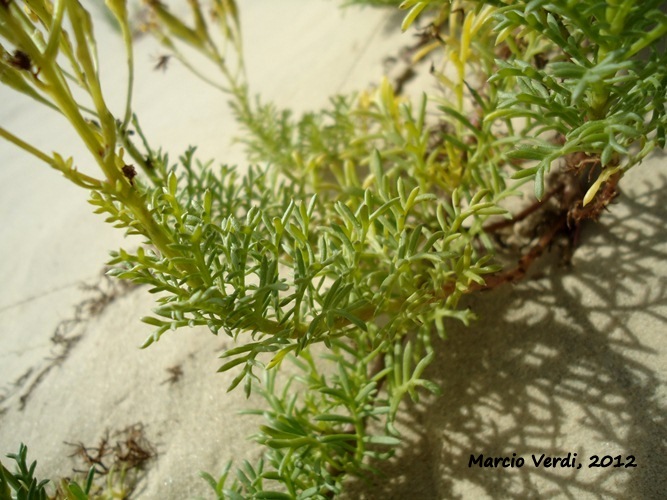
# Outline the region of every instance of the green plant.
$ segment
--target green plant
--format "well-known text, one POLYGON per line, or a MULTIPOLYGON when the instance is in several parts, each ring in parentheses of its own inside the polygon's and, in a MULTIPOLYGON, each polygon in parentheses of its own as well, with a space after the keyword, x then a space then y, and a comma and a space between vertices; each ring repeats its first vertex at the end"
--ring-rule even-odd
POLYGON ((12 473, 0 463, 0 498, 4 499, 29 500, 44 500, 48 498, 60 498, 64 500, 87 500, 92 487, 95 472, 93 467, 88 473, 83 487, 75 481, 63 479, 55 497, 47 495, 45 487, 50 480, 42 480, 38 482, 34 475, 36 464, 35 460, 29 467, 27 463, 27 447, 22 443, 17 454, 6 455, 16 462, 16 472, 12 473))
POLYGON ((105 2, 122 28, 130 74, 125 113, 118 119, 108 110, 100 85, 92 25, 89 15, 77 0, 0 2, 0 35, 4 41, 0 66, 2 82, 66 116, 100 166, 100 178, 77 172, 72 159, 46 154, 0 127, 0 135, 43 161, 90 192, 90 203, 114 225, 145 240, 134 253, 120 249, 112 258, 114 276, 150 286, 150 293, 161 293, 154 315, 143 319, 156 328, 145 347, 175 328, 202 325, 232 337, 238 345, 225 353, 220 371, 238 371, 230 390, 242 383, 248 395, 254 389, 267 400, 266 421, 255 438, 268 450, 258 465, 243 464, 233 481, 228 470, 218 479, 204 475, 220 498, 294 498, 329 497, 341 493, 346 474, 364 474, 373 469, 369 460, 386 458, 401 441, 392 423, 405 396, 417 399, 422 388, 437 394, 438 389, 423 372, 433 359, 432 335, 446 336, 446 320, 472 321, 472 312, 458 306, 462 295, 517 279, 560 233, 575 237, 582 221, 597 218, 614 196, 621 175, 665 142, 667 67, 663 42, 667 24, 661 1, 493 1, 405 0, 404 31, 419 19, 427 27, 413 60, 440 53, 443 62, 431 70, 442 85, 443 94, 411 101, 397 94, 386 79, 373 91, 332 98, 330 108, 294 119, 290 112, 251 96, 244 76, 239 16, 233 0, 212 0, 209 18, 198 0, 191 0, 192 24, 185 23, 157 0, 144 2, 154 16, 147 28, 172 55, 227 96, 245 135, 249 159, 264 165, 242 172, 197 161, 191 148, 172 167, 167 156, 151 146, 132 111, 132 34, 126 4, 120 0, 105 2), (527 253, 513 256, 518 265, 502 264, 490 235, 525 216, 543 209, 546 224, 527 253), (512 217, 503 203, 532 178, 538 202, 512 217), (192 66, 185 50, 197 50, 220 70, 221 82, 212 81, 192 66), (281 362, 294 362, 301 374, 279 384, 276 379, 281 362), (219 46, 209 26, 218 26, 227 46, 219 46), (556 213, 544 210, 551 198, 559 202, 556 213), (238 57, 238 67, 230 68, 230 50, 238 57), (371 419, 382 431, 374 435, 368 430, 371 419), (325 346, 323 358, 316 360, 316 345, 325 346), (553 176, 548 174, 556 164, 566 167, 553 176))

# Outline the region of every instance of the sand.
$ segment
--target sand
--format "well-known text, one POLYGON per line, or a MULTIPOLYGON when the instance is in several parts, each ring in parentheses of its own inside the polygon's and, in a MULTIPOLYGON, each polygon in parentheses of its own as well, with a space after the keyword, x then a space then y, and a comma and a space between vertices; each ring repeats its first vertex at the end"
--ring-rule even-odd
MULTIPOLYGON (((469 303, 481 318, 468 329, 451 324, 447 341, 438 343, 439 355, 428 374, 443 387, 443 396, 404 406, 400 421, 407 442, 394 460, 380 466, 387 476, 351 482, 348 498, 600 498, 639 499, 664 498, 667 461, 667 350, 664 345, 667 310, 667 209, 661 201, 667 159, 657 153, 623 180, 622 195, 597 226, 586 231, 571 268, 560 268, 555 257, 535 279, 479 295, 469 303), (523 457, 522 468, 470 468, 470 455, 489 457, 523 457), (535 467, 532 456, 564 456, 575 454, 581 469, 535 467), (592 455, 617 457, 625 464, 634 456, 637 467, 588 468, 592 455)), ((238 410, 262 405, 258 397, 247 400, 241 391, 225 392, 232 375, 216 373, 219 353, 232 344, 198 328, 169 334, 145 351, 137 349, 151 329, 138 321, 153 307, 153 299, 144 288, 122 288, 100 277, 109 251, 125 244, 122 235, 91 213, 85 193, 12 146, 0 142, 0 252, 0 454, 15 452, 20 442, 26 443, 42 477, 70 476, 76 464, 70 442, 95 446, 108 428, 112 432, 140 423, 157 452, 134 497, 145 499, 179 499, 212 496, 197 472, 220 473, 228 459, 256 461, 261 450, 247 439, 261 419, 238 415, 238 410)), ((342 10, 332 1, 263 0, 242 5, 249 78, 253 90, 296 112, 324 107, 330 94, 365 88, 384 72, 386 58, 413 41, 410 34, 394 39, 398 16, 387 10, 342 10)), ((199 158, 244 164, 243 150, 230 142, 237 130, 223 96, 173 63, 163 75, 152 70, 160 50, 147 38, 137 45, 136 108, 147 134, 176 157, 190 144, 199 144, 199 158)), ((47 149, 71 153, 84 170, 87 157, 76 137, 57 118, 1 88, 0 97, 3 126, 47 149)), ((110 28, 101 21, 97 25, 105 85, 115 109, 122 107, 124 77, 122 46, 110 28)))

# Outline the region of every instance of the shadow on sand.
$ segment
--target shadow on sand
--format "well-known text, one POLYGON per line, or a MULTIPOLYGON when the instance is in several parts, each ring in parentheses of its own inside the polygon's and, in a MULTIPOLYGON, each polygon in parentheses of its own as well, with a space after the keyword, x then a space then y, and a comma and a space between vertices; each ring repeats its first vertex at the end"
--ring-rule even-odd
POLYGON ((468 302, 480 319, 468 329, 452 324, 446 341, 437 343, 438 356, 429 369, 428 377, 441 385, 444 395, 406 408, 399 427, 405 431, 405 443, 394 459, 377 465, 384 475, 351 482, 349 492, 355 498, 409 499, 464 498, 557 498, 652 499, 665 498, 667 461, 667 356, 663 347, 667 325, 667 207, 662 200, 667 179, 656 176, 649 185, 635 182, 597 226, 588 228, 570 270, 553 261, 540 278, 477 295, 468 302), (514 453, 525 460, 523 468, 469 468, 470 454, 511 458, 514 453), (531 455, 564 456, 575 452, 580 469, 535 467, 531 455), (591 455, 621 457, 624 465, 632 454, 638 467, 589 468, 591 455))

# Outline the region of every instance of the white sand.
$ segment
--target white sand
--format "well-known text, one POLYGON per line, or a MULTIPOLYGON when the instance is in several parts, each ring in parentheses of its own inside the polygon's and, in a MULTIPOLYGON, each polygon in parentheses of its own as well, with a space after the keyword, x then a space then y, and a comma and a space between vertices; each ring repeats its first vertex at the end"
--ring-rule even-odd
MULTIPOLYGON (((371 478, 371 486, 353 483, 349 498, 664 498, 667 455, 666 412, 667 401, 665 332, 667 267, 666 209, 658 193, 665 187, 665 157, 656 156, 625 179, 624 188, 631 196, 621 197, 600 226, 586 233, 572 270, 478 296, 472 304, 481 318, 470 330, 453 326, 429 374, 443 386, 443 396, 407 409, 403 416, 407 442, 397 459, 381 466, 389 478, 371 478), (527 460, 523 469, 469 469, 469 455, 511 456, 513 451, 527 460), (564 455, 575 451, 584 468, 573 471, 533 467, 530 454, 564 455), (635 455, 638 468, 588 469, 588 455, 635 455)), ((79 338, 59 364, 47 358, 65 350, 49 340, 62 320, 73 317, 77 303, 96 294, 79 289, 80 282, 96 283, 108 251, 123 244, 122 235, 92 214, 84 193, 18 150, 0 142, 0 236, 2 256, 0 267, 0 395, 0 453, 15 452, 22 440, 39 463, 38 474, 48 476, 69 475, 74 464, 65 441, 94 445, 104 432, 142 421, 159 453, 141 487, 139 498, 175 499, 210 496, 204 482, 196 477, 201 469, 217 474, 228 459, 255 461, 260 450, 245 438, 253 432, 259 419, 236 415, 238 409, 258 406, 259 399, 246 400, 241 391, 225 393, 231 376, 217 373, 219 352, 231 344, 201 329, 172 333, 144 352, 137 349, 151 329, 137 320, 152 308, 152 298, 143 288, 123 292, 98 315, 74 325, 67 336, 79 338), (183 376, 170 384, 168 368, 180 365, 183 376)), ((387 22, 395 29, 396 17, 386 10, 341 11, 332 1, 264 0, 242 5, 249 77, 253 90, 297 111, 323 107, 332 93, 362 88, 380 78, 383 58, 414 39, 408 34, 399 40, 387 39, 387 22)), ((200 158, 243 163, 242 152, 228 143, 237 131, 222 96, 173 63, 165 75, 151 71, 159 49, 146 39, 138 45, 136 107, 149 137, 176 156, 192 143, 200 144, 200 158)), ((3 126, 51 151, 71 152, 85 170, 85 155, 75 136, 50 114, 0 88, 3 126)), ((102 22, 97 24, 104 74, 111 100, 119 110, 125 93, 122 47, 102 22)))

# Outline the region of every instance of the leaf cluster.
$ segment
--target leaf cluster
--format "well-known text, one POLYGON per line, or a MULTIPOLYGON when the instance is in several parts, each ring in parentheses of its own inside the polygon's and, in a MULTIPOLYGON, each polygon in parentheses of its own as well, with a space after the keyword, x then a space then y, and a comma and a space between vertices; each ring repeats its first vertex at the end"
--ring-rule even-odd
POLYGON ((536 176, 535 192, 539 199, 544 194, 544 179, 552 164, 559 159, 581 153, 599 158, 603 169, 584 199, 584 204, 592 200, 602 182, 618 171, 625 171, 641 161, 653 148, 665 146, 667 63, 665 47, 656 42, 667 33, 667 15, 659 8, 665 4, 661 1, 641 2, 634 1, 607 2, 591 1, 559 2, 546 1, 514 2, 498 9, 495 15, 498 41, 512 39, 512 54, 507 61, 498 61, 498 70, 489 81, 514 85, 500 95, 498 108, 485 119, 523 119, 520 146, 509 154, 510 158, 537 161, 536 165, 516 173, 516 178, 536 176), (526 51, 540 58, 541 64, 525 60, 526 51), (539 52, 526 48, 535 47, 538 39, 541 43, 539 52))
POLYGON ((94 468, 90 469, 83 487, 75 481, 63 479, 59 489, 55 496, 47 495, 46 486, 50 481, 46 479, 38 482, 34 474, 37 464, 35 460, 28 466, 27 455, 27 446, 21 443, 18 453, 6 455, 16 463, 16 471, 12 474, 0 461, 0 497, 4 499, 29 500, 45 500, 53 498, 67 500, 88 500, 93 484, 94 468))
POLYGON ((411 344, 396 343, 394 351, 384 355, 384 368, 369 379, 365 363, 378 361, 379 351, 369 352, 360 341, 353 349, 348 342, 334 341, 321 360, 316 360, 309 352, 292 359, 300 373, 291 377, 281 388, 276 382, 277 371, 264 371, 264 381, 255 389, 266 400, 268 408, 247 413, 262 415, 266 421, 254 439, 265 446, 266 452, 255 467, 245 462, 230 485, 229 467, 216 483, 209 474, 202 475, 221 498, 323 498, 341 493, 346 473, 361 476, 376 472, 369 464, 369 460, 386 459, 393 454, 393 448, 400 444, 399 435, 390 423, 406 392, 417 400, 417 388, 423 387, 436 394, 440 391, 434 384, 422 378, 423 372, 435 354, 430 348, 426 357, 418 356, 411 344), (369 421, 379 423, 386 433, 369 434, 367 428, 369 421), (394 388, 388 400, 379 394, 384 383, 394 388), (361 354, 365 355, 364 363, 358 362, 361 354))

